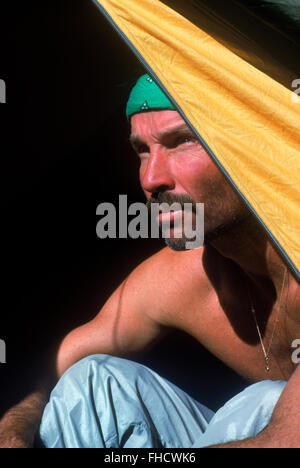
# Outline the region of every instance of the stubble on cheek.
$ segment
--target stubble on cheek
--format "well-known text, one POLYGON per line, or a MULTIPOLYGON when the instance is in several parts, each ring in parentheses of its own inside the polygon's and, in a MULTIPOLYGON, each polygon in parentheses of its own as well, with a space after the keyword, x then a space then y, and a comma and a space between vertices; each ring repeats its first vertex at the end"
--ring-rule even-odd
POLYGON ((245 219, 249 214, 248 210, 239 196, 227 181, 223 179, 224 180, 206 180, 203 184, 203 201, 205 208, 204 222, 205 236, 205 243, 208 243, 231 229, 245 219))

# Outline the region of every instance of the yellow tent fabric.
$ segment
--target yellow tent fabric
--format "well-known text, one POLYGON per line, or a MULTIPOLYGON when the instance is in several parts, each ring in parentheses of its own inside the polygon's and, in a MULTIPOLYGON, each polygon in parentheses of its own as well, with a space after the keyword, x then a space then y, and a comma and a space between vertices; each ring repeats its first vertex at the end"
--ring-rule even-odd
POLYGON ((148 70, 173 99, 186 119, 206 144, 217 163, 262 223, 296 275, 300 278, 300 123, 300 105, 295 98, 291 83, 291 91, 238 56, 159 0, 97 0, 102 10, 119 30, 147 66, 148 70))

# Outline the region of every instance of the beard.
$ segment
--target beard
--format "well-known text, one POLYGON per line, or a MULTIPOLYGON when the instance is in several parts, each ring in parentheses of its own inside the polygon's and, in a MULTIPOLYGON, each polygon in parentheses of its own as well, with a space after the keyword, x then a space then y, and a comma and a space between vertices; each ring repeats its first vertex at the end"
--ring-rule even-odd
MULTIPOLYGON (((208 183, 206 187, 204 199, 208 201, 205 203, 204 224, 204 246, 208 245, 229 234, 242 226, 245 220, 251 216, 248 210, 240 198, 229 184, 224 184, 221 190, 219 184, 217 188, 214 184, 208 183)), ((193 213, 196 213, 196 201, 188 195, 179 195, 161 192, 151 197, 147 202, 147 207, 150 213, 152 204, 159 204, 166 203, 169 205, 176 203, 180 205, 183 211, 185 202, 191 204, 193 213)), ((186 243, 195 241, 186 237, 183 231, 180 238, 176 238, 172 236, 163 239, 167 246, 175 251, 187 251, 186 243)), ((160 225, 160 232, 162 230, 160 225)))
POLYGON ((250 213, 247 217, 245 216, 237 216, 229 220, 206 232, 205 233, 205 238, 204 245, 210 245, 214 242, 223 237, 242 227, 244 225, 246 218, 250 217, 250 213))
POLYGON ((214 183, 207 182, 206 187, 206 193, 210 195, 205 197, 207 201, 205 204, 205 236, 204 245, 209 245, 229 235, 234 236, 238 231, 243 231, 245 223, 252 217, 250 212, 240 197, 228 182, 224 180, 224 184, 220 185, 217 188, 214 183))

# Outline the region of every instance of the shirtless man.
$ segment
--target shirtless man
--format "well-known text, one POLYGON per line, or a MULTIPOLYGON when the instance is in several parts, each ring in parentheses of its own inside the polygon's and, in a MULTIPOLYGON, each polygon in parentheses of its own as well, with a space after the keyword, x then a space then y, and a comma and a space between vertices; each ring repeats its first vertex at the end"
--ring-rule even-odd
MULTIPOLYGON (((300 337, 300 286, 286 266, 261 227, 253 217, 172 105, 153 105, 149 96, 150 108, 129 113, 131 124, 131 143, 140 160, 140 182, 149 203, 179 200, 205 203, 205 244, 203 248, 189 251, 179 251, 181 242, 170 235, 168 246, 136 268, 110 298, 94 320, 70 333, 60 346, 57 362, 58 384, 45 411, 41 428, 41 437, 47 447, 100 447, 212 447, 225 448, 300 447, 300 369, 292 360, 292 342, 300 337), (225 408, 217 417, 174 386, 146 368, 127 360, 136 352, 144 349, 174 328, 187 332, 239 374, 254 383, 225 408)), ((36 421, 41 407, 36 396, 27 405, 27 409, 36 421)), ((10 429, 14 424, 13 412, 9 424, 10 429)), ((22 447, 20 431, 17 440, 22 447)))

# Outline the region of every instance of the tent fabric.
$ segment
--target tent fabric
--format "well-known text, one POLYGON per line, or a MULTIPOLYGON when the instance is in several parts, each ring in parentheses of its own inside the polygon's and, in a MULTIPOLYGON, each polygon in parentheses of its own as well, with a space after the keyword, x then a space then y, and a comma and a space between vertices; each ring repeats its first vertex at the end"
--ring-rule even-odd
POLYGON ((97 0, 100 8, 135 52, 148 71, 166 93, 201 140, 206 149, 264 227, 296 276, 300 279, 300 132, 299 127, 300 105, 291 83, 290 90, 240 57, 174 10, 158 0, 97 0))
POLYGON ((213 0, 163 0, 161 1, 180 14, 242 58, 290 89, 293 80, 300 75, 300 66, 298 58, 300 54, 300 5, 298 0, 278 0, 274 1, 260 0, 213 0), (298 6, 291 7, 297 2, 298 6))

